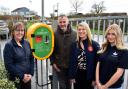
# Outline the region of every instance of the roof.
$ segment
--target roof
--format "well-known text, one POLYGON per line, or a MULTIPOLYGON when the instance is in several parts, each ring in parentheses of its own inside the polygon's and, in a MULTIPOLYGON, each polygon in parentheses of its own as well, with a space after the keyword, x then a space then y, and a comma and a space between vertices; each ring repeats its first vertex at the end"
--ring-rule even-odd
POLYGON ((28 8, 24 7, 19 7, 21 8, 17 8, 10 12, 29 12, 30 10, 28 8))

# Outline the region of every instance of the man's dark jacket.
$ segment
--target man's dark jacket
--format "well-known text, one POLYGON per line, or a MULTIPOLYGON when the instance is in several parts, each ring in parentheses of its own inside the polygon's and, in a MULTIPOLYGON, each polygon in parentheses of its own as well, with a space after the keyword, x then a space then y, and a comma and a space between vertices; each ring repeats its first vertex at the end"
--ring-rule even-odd
POLYGON ((70 53, 70 49, 71 45, 76 39, 76 32, 72 30, 70 25, 68 25, 67 30, 66 32, 62 31, 62 29, 60 29, 59 25, 57 29, 55 32, 55 46, 54 51, 51 57, 51 61, 53 65, 54 62, 58 67, 63 68, 68 68, 69 67, 70 53))

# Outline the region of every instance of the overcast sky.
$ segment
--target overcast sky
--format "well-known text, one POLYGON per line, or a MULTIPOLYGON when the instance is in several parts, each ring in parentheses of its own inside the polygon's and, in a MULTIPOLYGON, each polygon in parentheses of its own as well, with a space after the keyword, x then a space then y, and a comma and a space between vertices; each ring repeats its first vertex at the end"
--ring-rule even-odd
MULTIPOLYGON (((102 1, 104 1, 104 6, 105 6, 107 10, 104 12, 127 12, 128 14, 128 0, 83 0, 84 2, 81 7, 81 10, 78 12, 85 13, 83 14, 88 13, 89 13, 91 9, 91 7, 94 3, 98 3, 102 1)), ((41 15, 42 11, 41 10, 41 0, 0 0, 0 8, 1 6, 4 7, 9 8, 10 12, 11 11, 17 8, 22 7, 26 7, 37 12, 39 13, 37 14, 41 15)), ((44 4, 45 2, 44 7, 45 7, 44 10, 44 15, 46 16, 50 16, 50 13, 53 13, 53 7, 57 8, 56 5, 57 7, 57 3, 59 3, 59 14, 63 13, 66 14, 72 11, 73 9, 71 5, 70 0, 44 0, 44 4)))

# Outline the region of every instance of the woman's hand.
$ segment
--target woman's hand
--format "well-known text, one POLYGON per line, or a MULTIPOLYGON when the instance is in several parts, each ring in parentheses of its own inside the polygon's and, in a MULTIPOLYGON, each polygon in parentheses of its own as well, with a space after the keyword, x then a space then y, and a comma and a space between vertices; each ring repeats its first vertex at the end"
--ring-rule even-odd
POLYGON ((29 74, 24 74, 23 82, 26 83, 31 80, 32 76, 29 74))
POLYGON ((102 87, 101 83, 97 82, 96 83, 96 87, 99 89, 101 89, 101 85, 102 87))
POLYGON ((102 85, 97 89, 107 89, 109 88, 104 85, 102 85))
POLYGON ((108 89, 108 87, 99 83, 98 85, 97 83, 97 88, 100 89, 108 89))
POLYGON ((96 86, 96 82, 94 81, 92 81, 92 86, 96 87, 94 86, 96 86))

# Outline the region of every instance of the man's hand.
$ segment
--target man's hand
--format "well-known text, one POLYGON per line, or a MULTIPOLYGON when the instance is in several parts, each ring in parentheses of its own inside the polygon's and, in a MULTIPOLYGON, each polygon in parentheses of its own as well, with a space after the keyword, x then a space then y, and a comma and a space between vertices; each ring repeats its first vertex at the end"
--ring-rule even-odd
POLYGON ((57 67, 57 65, 56 64, 53 64, 53 68, 58 72, 62 71, 57 67))

